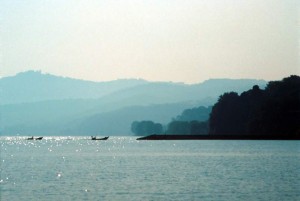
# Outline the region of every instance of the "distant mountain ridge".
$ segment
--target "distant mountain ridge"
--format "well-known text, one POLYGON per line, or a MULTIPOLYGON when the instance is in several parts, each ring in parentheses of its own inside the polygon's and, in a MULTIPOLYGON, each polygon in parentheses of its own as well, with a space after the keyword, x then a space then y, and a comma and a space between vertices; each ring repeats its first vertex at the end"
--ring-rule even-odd
POLYGON ((82 80, 75 79, 66 77, 54 76, 55 75, 41 73, 40 71, 26 71, 10 77, 5 77, 0 79, 0 83, 1 95, 0 104, 11 104, 18 103, 35 102, 48 100, 67 99, 82 99, 99 98, 106 95, 119 90, 132 87, 143 84, 148 83, 147 81, 139 79, 118 80, 105 82, 97 82, 82 80))
POLYGON ((263 80, 247 79, 234 80, 230 79, 216 79, 204 81, 203 83, 188 85, 189 84, 166 82, 152 82, 136 79, 118 80, 107 82, 94 82, 56 76, 33 71, 28 72, 20 73, 15 76, 2 78, 0 80, 0 87, 1 91, 0 106, 1 117, 0 124, 0 132, 3 134, 12 135, 17 133, 31 135, 42 133, 46 135, 55 135, 53 134, 65 135, 87 134, 88 135, 102 133, 105 135, 131 135, 130 126, 129 122, 133 120, 151 120, 162 123, 167 122, 181 113, 185 109, 202 106, 211 106, 217 101, 219 96, 225 92, 232 91, 240 93, 253 87, 253 85, 258 85, 263 89, 267 82, 263 80), (151 111, 155 112, 151 116, 151 111))
POLYGON ((266 81, 253 79, 240 79, 236 80, 232 79, 213 79, 205 81, 202 83, 190 85, 168 82, 151 82, 139 79, 126 79, 104 82, 97 82, 81 80, 41 73, 40 71, 26 71, 18 74, 14 76, 1 78, 0 83, 1 94, 0 104, 9 104, 35 102, 50 100, 75 99, 96 99, 110 96, 111 98, 118 97, 127 98, 129 93, 131 97, 144 95, 145 99, 149 95, 154 96, 159 99, 168 102, 173 98, 175 102, 179 102, 177 99, 187 100, 218 96, 224 91, 229 90, 237 92, 241 92, 256 84, 262 87, 266 86, 266 81))

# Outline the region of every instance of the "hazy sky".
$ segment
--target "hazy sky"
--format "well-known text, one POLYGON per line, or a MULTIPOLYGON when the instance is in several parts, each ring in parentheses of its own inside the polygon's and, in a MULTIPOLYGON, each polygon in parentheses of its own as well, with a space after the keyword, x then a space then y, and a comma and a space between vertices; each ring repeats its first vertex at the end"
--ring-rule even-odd
POLYGON ((211 78, 256 78, 269 80, 280 79, 291 74, 300 74, 300 52, 299 48, 300 38, 300 15, 298 0, 131 0, 0 0, 0 7, 0 60, 0 73, 1 77, 32 69, 53 74, 91 80, 103 81, 121 78, 141 78, 153 81, 168 81, 192 83, 199 82, 211 78))

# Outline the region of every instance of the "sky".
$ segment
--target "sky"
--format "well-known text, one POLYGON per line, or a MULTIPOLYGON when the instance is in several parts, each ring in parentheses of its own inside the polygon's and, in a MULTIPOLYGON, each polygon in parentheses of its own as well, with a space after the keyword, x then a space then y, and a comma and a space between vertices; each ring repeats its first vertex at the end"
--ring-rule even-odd
POLYGON ((300 3, 296 0, 165 0, 25 0, 0 0, 0 76, 4 77, 13 75, 19 72, 30 70, 38 70, 56 75, 88 80, 103 81, 131 78, 139 78, 151 81, 166 81, 190 83, 196 83, 213 78, 250 78, 270 80, 277 80, 292 74, 300 75, 300 3))

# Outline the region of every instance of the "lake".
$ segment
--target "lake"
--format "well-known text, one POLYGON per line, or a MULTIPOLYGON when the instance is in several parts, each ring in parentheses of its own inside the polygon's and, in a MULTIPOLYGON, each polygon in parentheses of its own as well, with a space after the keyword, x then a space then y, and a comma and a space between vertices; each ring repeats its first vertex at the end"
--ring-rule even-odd
POLYGON ((0 137, 1 154, 0 166, 1 170, 0 181, 0 201, 41 200, 205 200, 274 200, 300 200, 300 141, 262 141, 249 140, 242 141, 234 140, 160 141, 137 141, 135 137, 111 137, 106 141, 93 141, 86 137, 45 137, 40 141, 29 141, 22 137, 0 137))

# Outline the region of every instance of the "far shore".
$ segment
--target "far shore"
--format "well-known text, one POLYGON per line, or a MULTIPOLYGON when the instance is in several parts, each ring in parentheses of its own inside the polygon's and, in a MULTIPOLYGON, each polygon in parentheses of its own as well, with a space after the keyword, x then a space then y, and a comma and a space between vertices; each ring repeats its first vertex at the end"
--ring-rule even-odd
POLYGON ((156 134, 138 138, 137 140, 300 140, 300 136, 290 137, 292 136, 277 136, 259 135, 154 135, 156 134))

